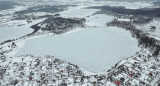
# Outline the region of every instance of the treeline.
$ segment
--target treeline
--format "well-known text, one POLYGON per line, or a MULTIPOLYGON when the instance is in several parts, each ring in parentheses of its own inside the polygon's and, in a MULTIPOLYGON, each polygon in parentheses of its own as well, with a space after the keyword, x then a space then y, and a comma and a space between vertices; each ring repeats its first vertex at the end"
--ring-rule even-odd
POLYGON ((39 6, 31 7, 26 10, 15 12, 15 14, 24 14, 38 12, 48 12, 53 13, 63 11, 66 9, 68 9, 66 8, 70 6, 71 5, 66 5, 54 6, 48 5, 42 6, 43 5, 39 6))
POLYGON ((16 20, 33 19, 33 20, 36 19, 44 18, 48 18, 54 15, 50 14, 49 13, 51 13, 55 13, 63 11, 67 9, 69 7, 74 5, 63 5, 55 6, 47 5, 43 6, 41 5, 39 6, 31 7, 25 10, 15 12, 14 17, 13 19, 16 20), (35 15, 33 14, 37 12, 48 12, 46 15, 38 16, 35 15), (27 15, 25 14, 27 14, 30 13, 34 15, 27 15))
POLYGON ((34 29, 34 32, 36 32, 41 29, 43 31, 49 31, 53 33, 58 34, 64 33, 70 30, 71 29, 75 28, 76 27, 84 27, 86 20, 83 18, 79 19, 81 18, 75 18, 71 19, 73 18, 69 18, 55 17, 51 17, 53 18, 49 18, 40 23, 36 24, 30 27, 34 29))
POLYGON ((110 12, 119 14, 130 15, 136 15, 140 16, 141 14, 141 16, 156 17, 160 17, 160 8, 150 8, 146 9, 148 8, 144 9, 127 9, 123 7, 117 7, 103 6, 92 6, 94 7, 90 7, 88 8, 95 9, 100 9, 101 10, 100 13, 105 13, 110 12))
POLYGON ((0 44, 1 45, 5 44, 6 43, 12 42, 18 39, 13 39, 11 40, 7 40, 1 43, 0 44))
POLYGON ((159 55, 160 49, 160 41, 153 38, 149 36, 149 35, 138 29, 136 29, 133 25, 132 26, 130 22, 123 21, 119 21, 115 20, 109 23, 107 23, 107 26, 117 26, 125 29, 130 31, 132 33, 132 37, 133 36, 137 39, 138 39, 139 46, 141 46, 142 44, 143 47, 152 49, 154 51, 153 56, 155 56, 159 55))

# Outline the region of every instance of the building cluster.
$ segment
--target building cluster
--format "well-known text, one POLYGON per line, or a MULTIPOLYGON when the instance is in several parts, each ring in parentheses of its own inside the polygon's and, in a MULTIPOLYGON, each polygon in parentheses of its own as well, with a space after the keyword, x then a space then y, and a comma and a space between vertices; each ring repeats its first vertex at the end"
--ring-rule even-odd
POLYGON ((142 51, 137 53, 131 57, 119 63, 120 64, 122 64, 114 68, 110 71, 107 78, 107 82, 112 83, 114 83, 119 86, 150 86, 150 85, 152 86, 156 84, 160 83, 160 82, 158 82, 160 79, 160 58, 158 57, 153 57, 152 54, 146 52, 146 50, 142 50, 142 51), (158 81, 155 81, 156 80, 158 81))
POLYGON ((16 58, 11 58, 10 62, 8 62, 8 64, 3 65, 3 63, 1 63, 0 70, 0 85, 3 86, 43 86, 65 86, 88 85, 102 85, 104 84, 105 76, 103 75, 87 75, 76 65, 61 60, 51 56, 37 57, 30 55, 22 55, 24 56, 14 57, 16 58))
MULTIPOLYGON (((0 45, 0 63, 5 62, 11 58, 8 59, 9 55, 8 57, 7 53, 11 52, 15 49, 18 48, 18 47, 15 42, 9 42, 11 43, 7 43, 3 45, 0 45)), ((0 66, 1 66, 1 65, 0 64, 0 66)))

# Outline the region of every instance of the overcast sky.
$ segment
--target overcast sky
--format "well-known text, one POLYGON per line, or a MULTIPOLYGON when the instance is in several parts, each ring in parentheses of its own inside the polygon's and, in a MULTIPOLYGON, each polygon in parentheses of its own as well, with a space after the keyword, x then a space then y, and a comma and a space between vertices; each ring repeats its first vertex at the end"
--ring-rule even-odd
MULTIPOLYGON (((159 1, 160 2, 160 0, 95 0, 95 1, 132 1, 132 2, 135 2, 135 1, 147 1, 147 2, 154 2, 154 1, 159 1)), ((16 0, 0 0, 0 1, 16 1, 16 0)), ((27 0, 17 0, 17 1, 27 1, 27 0)), ((68 0, 68 1, 76 1, 76 0, 68 0)), ((45 1, 45 0, 39 0, 39 1, 45 1)), ((33 1, 33 0, 28 0, 28 1, 33 1)), ((49 1, 49 0, 46 0, 46 1, 49 1)), ((67 1, 67 0, 64 0, 64 1, 67 1)), ((80 1, 80 0, 77 0, 77 1, 80 1)), ((50 0, 51 2, 52 0, 50 0)), ((85 0, 86 2, 87 0, 85 0)), ((90 0, 88 0, 89 2, 90 0)), ((84 1, 84 0, 81 1, 84 1)), ((37 1, 38 1, 38 0, 37 1)), ((54 1, 54 0, 53 1, 54 1)), ((91 1, 92 1, 92 0, 91 1)))

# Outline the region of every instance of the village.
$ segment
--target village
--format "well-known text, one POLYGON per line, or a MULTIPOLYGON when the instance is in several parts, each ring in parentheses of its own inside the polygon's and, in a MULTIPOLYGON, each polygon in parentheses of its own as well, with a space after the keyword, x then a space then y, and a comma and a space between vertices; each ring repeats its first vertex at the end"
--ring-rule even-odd
POLYGON ((67 86, 84 85, 94 85, 98 82, 100 83, 98 84, 103 84, 103 83, 105 76, 101 75, 95 75, 85 76, 85 72, 84 74, 81 69, 76 65, 71 64, 71 63, 60 60, 51 56, 37 57, 30 55, 26 55, 18 57, 15 59, 12 58, 11 62, 3 67, 1 65, 0 79, 1 77, 1 86, 12 86, 10 85, 17 86, 27 86, 25 85, 32 86, 67 86))

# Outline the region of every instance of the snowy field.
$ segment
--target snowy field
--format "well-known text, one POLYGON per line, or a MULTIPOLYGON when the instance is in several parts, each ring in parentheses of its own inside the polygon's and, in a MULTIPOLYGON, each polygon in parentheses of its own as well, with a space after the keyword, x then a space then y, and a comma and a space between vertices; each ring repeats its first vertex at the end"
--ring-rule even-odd
POLYGON ((116 63, 122 59, 124 58, 132 55, 140 49, 136 46, 138 45, 136 39, 132 38, 130 33, 122 29, 114 27, 109 27, 107 28, 88 28, 84 29, 80 28, 75 31, 69 32, 68 34, 58 35, 57 36, 47 35, 34 39, 30 39, 26 40, 24 47, 20 49, 16 55, 17 56, 25 54, 32 54, 37 56, 52 55, 58 57, 63 60, 68 61, 81 67, 89 71, 94 72, 100 72, 109 69, 116 63))
POLYGON ((141 1, 137 2, 126 2, 128 1, 123 2, 119 1, 121 2, 117 1, 109 1, 105 0, 107 1, 101 1, 97 3, 95 3, 95 6, 98 5, 96 6, 101 5, 102 6, 103 5, 115 7, 122 6, 126 8, 127 9, 137 9, 146 8, 150 8, 154 6, 152 3, 145 2, 141 1))

